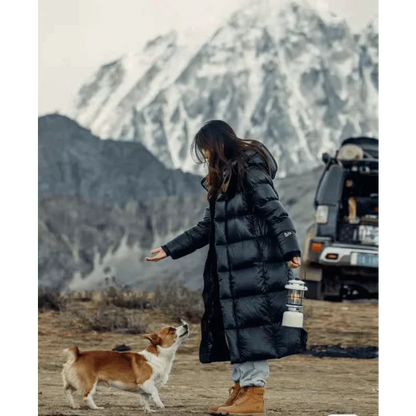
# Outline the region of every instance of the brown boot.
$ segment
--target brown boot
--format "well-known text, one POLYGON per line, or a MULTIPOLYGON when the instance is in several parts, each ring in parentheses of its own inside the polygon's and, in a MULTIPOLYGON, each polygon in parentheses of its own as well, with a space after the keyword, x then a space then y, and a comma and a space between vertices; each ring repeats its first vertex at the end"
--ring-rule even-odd
POLYGON ((250 386, 241 388, 237 398, 234 403, 230 406, 221 407, 217 410, 220 414, 240 416, 265 416, 264 396, 265 392, 265 387, 260 387, 250 386))
POLYGON ((229 398, 227 399, 225 403, 219 406, 214 406, 209 409, 209 413, 219 415, 223 414, 217 411, 221 407, 229 406, 233 404, 237 397, 239 393, 241 388, 239 383, 234 383, 234 386, 229 389, 229 398))

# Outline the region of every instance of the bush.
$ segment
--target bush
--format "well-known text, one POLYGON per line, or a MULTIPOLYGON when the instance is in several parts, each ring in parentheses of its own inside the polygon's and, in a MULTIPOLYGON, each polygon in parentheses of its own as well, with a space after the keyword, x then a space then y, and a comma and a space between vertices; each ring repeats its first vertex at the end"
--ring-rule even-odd
POLYGON ((153 299, 153 304, 155 308, 170 315, 173 319, 177 320, 184 319, 189 322, 194 323, 199 323, 204 312, 204 309, 202 297, 199 291, 191 290, 182 285, 181 283, 171 281, 163 286, 163 291, 159 284, 157 285, 153 299))
POLYGON ((60 293, 44 288, 39 288, 38 293, 38 310, 41 311, 48 310, 61 311, 65 309, 66 302, 60 293))
POLYGON ((121 308, 141 310, 146 309, 153 309, 153 302, 150 295, 146 293, 142 294, 143 293, 132 292, 118 292, 112 295, 111 300, 114 306, 121 308))
POLYGON ((105 302, 99 305, 98 310, 92 312, 80 311, 75 312, 74 324, 87 331, 106 332, 110 332, 130 334, 141 334, 146 333, 148 325, 146 319, 140 314, 136 312, 113 308, 105 302))
POLYGON ((136 310, 153 309, 170 315, 172 319, 177 321, 184 319, 189 322, 195 323, 199 323, 203 315, 204 309, 202 297, 199 291, 186 288, 182 283, 171 280, 166 283, 161 284, 157 284, 154 294, 146 293, 141 293, 122 289, 112 286, 103 292, 103 301, 109 305, 113 305, 118 308, 122 308, 136 310))

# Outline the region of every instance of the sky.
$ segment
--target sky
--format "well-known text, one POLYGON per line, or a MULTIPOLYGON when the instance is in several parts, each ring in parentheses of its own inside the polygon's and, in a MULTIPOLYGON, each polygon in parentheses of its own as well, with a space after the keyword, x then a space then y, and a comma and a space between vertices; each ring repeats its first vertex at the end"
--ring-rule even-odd
MULTIPOLYGON (((39 115, 57 112, 65 112, 69 107, 81 84, 97 69, 103 64, 118 58, 126 53, 140 50, 146 41, 172 29, 193 34, 193 40, 198 41, 214 31, 217 26, 235 10, 245 5, 249 0, 79 0, 38 0, 39 15, 38 48, 39 86, 38 111, 39 115)), ((378 0, 318 0, 325 1, 332 12, 346 19, 354 30, 359 30, 378 14, 378 0)))

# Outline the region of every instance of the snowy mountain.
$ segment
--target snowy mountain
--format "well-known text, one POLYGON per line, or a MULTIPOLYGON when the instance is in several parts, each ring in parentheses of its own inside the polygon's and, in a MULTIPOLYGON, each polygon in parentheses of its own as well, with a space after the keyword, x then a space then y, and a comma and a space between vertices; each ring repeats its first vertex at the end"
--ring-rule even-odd
POLYGON ((257 1, 235 13, 201 46, 190 42, 173 32, 150 41, 141 52, 127 55, 100 68, 79 90, 71 116, 99 137, 141 142, 151 152, 168 167, 180 168, 185 171, 202 172, 193 162, 189 150, 193 136, 206 120, 218 118, 229 122, 241 138, 257 138, 267 145, 278 160, 281 176, 302 173, 318 165, 323 151, 333 152, 343 138, 354 135, 378 135, 378 29, 376 20, 359 34, 353 34, 346 22, 305 0, 257 1))

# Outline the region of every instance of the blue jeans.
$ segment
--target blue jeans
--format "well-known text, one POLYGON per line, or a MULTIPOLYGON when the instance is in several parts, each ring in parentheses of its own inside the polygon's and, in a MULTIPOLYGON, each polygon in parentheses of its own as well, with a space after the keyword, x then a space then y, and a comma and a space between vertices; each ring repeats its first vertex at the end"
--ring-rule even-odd
POLYGON ((261 387, 265 387, 265 379, 270 375, 268 362, 266 359, 261 361, 251 361, 238 364, 234 364, 233 373, 232 371, 231 379, 235 382, 239 382, 241 387, 254 386, 261 387))

